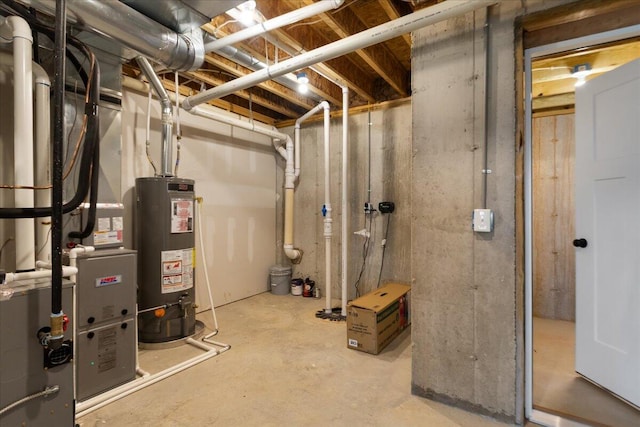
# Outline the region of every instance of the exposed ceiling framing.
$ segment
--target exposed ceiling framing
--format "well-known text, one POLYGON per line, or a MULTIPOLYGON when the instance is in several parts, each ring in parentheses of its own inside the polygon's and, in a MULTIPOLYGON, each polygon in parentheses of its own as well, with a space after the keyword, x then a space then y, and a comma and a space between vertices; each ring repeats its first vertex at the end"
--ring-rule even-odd
MULTIPOLYGON (((285 123, 300 116, 317 104, 319 100, 327 100, 331 105, 332 110, 340 110, 342 106, 342 85, 350 89, 350 105, 354 107, 381 103, 405 98, 410 95, 411 43, 410 33, 390 40, 298 71, 305 72, 309 80, 309 92, 306 96, 297 92, 294 77, 290 77, 292 84, 285 85, 275 81, 268 81, 209 103, 268 124, 285 123)), ((314 49, 411 13, 416 9, 436 4, 439 0, 417 1, 391 0, 347 0, 338 8, 236 44, 233 46, 263 63, 271 64, 314 49)), ((245 64, 240 64, 213 51, 206 55, 205 62, 201 69, 179 74, 180 92, 186 95, 217 86, 252 72, 245 64)), ((257 0, 257 11, 267 20, 313 3, 315 0, 257 0)), ((201 28, 219 39, 246 28, 225 13, 212 19, 201 28)), ((136 77, 140 74, 135 64, 131 63, 124 67, 124 73, 136 77)), ((163 77, 168 89, 172 90, 174 75, 168 71, 163 77)))

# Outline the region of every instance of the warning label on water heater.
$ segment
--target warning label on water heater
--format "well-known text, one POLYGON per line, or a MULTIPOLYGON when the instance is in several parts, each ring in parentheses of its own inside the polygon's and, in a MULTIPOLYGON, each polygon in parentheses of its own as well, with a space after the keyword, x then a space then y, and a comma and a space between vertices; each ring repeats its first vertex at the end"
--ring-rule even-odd
POLYGON ((171 199, 171 233, 186 233, 193 232, 194 223, 193 222, 193 199, 171 199))
POLYGON ((193 256, 194 248, 187 248, 189 249, 161 251, 162 277, 162 293, 165 294, 185 290, 193 287, 193 256))

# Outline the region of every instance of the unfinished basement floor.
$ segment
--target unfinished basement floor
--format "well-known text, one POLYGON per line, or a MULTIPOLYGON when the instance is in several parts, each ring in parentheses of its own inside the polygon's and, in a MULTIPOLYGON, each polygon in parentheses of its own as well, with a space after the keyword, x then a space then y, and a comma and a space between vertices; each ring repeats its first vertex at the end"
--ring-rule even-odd
MULTIPOLYGON (((324 300, 294 296, 281 296, 265 293, 216 309, 220 332, 214 339, 232 345, 231 350, 88 414, 77 420, 81 427, 140 426, 310 426, 496 426, 505 424, 411 395, 411 350, 410 327, 379 355, 374 356, 346 348, 345 323, 315 319, 315 311, 323 307, 324 300)), ((191 346, 168 350, 143 350, 140 357, 141 367, 153 373, 198 354, 191 346)), ((210 312, 198 316, 208 324, 212 324, 210 312)))

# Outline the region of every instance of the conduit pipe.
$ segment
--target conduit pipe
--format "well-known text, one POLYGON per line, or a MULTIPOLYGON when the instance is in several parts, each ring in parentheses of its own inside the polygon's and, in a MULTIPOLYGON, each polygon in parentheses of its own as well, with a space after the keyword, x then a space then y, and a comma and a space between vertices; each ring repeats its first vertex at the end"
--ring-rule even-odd
POLYGON ((161 134, 162 148, 161 171, 161 176, 172 176, 173 132, 173 104, 165 88, 146 57, 138 56, 136 60, 142 71, 149 81, 151 86, 154 90, 160 101, 162 110, 161 113, 162 117, 161 121, 162 125, 161 134))
POLYGON ((345 0, 323 0, 295 10, 247 28, 217 40, 205 43, 205 51, 208 52, 216 51, 223 47, 231 45, 285 26, 333 9, 338 8, 345 0))
MULTIPOLYGON (((50 184, 50 165, 51 161, 50 150, 50 92, 51 84, 48 74, 38 63, 32 62, 33 81, 35 93, 35 145, 34 149, 35 161, 35 187, 45 187, 50 184)), ((50 261, 51 255, 51 247, 47 244, 51 223, 51 217, 38 218, 36 223, 35 236, 36 255, 39 259, 50 261)), ((36 206, 51 206, 51 192, 40 190, 35 192, 35 200, 36 206)), ((0 65, 13 68, 13 56, 0 51, 0 65)))
MULTIPOLYGON (((283 133, 274 128, 257 125, 253 122, 244 121, 224 114, 215 108, 208 105, 202 105, 192 109, 189 113, 232 126, 252 131, 272 138, 274 147, 277 151, 287 162, 287 168, 293 169, 293 142, 289 135, 283 133)), ((144 82, 124 76, 123 81, 123 86, 144 93, 148 92, 148 87, 144 82)), ((294 260, 300 259, 302 255, 302 251, 292 246, 293 236, 291 235, 291 245, 284 249, 286 255, 289 259, 294 260)), ((293 197, 288 202, 285 194, 285 212, 290 209, 293 213, 293 197)), ((187 98, 181 95, 177 95, 182 102, 187 98)), ((286 235, 287 225, 287 221, 285 221, 285 243, 287 240, 286 235)), ((293 217, 291 214, 290 227, 292 231, 293 217)), ((175 100, 175 94, 172 93, 168 95, 175 100)))
POLYGON ((302 54, 226 83, 189 97, 183 103, 183 108, 188 111, 199 104, 226 96, 240 90, 248 88, 267 80, 321 62, 382 42, 434 23, 440 22, 489 5, 496 3, 496 0, 477 0, 463 1, 449 0, 369 29, 356 34, 302 54))
MULTIPOLYGON (((0 18, 0 42, 13 42, 14 110, 14 126, 13 130, 14 144, 14 186, 34 186, 33 145, 33 113, 32 34, 29 25, 22 17, 10 16, 5 18, 0 18)), ((34 219, 30 218, 15 219, 16 271, 33 271, 35 267, 35 243, 34 219)), ((14 193, 15 208, 32 207, 34 202, 33 190, 15 188, 14 193)))

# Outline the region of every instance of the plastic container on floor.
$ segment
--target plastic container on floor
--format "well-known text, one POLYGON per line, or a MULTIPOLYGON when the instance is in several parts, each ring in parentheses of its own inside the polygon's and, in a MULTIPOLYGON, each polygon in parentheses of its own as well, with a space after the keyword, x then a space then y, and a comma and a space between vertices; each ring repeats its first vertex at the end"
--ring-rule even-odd
POLYGON ((290 291, 291 285, 292 268, 289 266, 275 265, 270 267, 269 281, 270 285, 271 293, 278 295, 288 295, 290 291))

